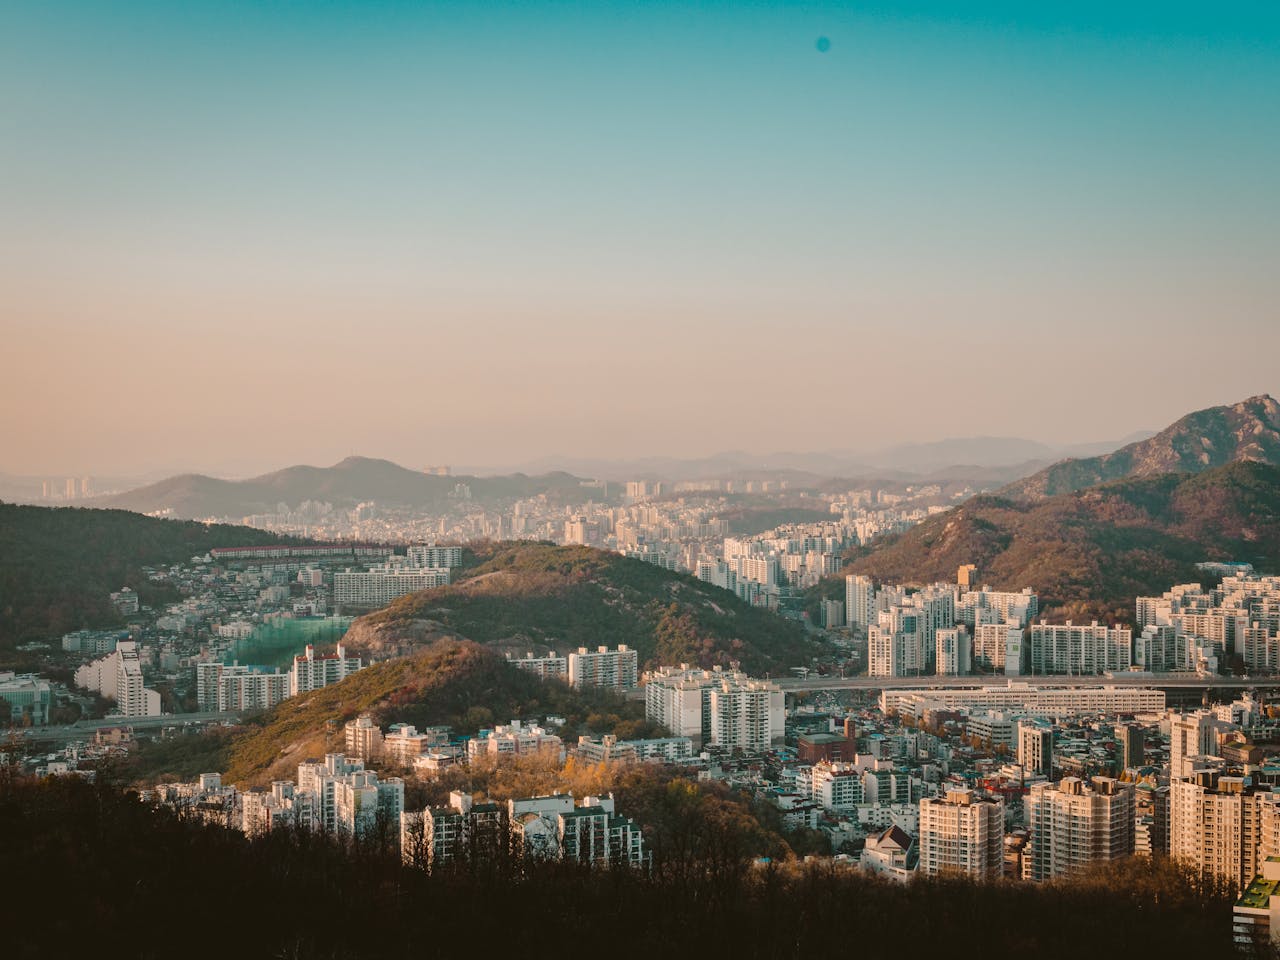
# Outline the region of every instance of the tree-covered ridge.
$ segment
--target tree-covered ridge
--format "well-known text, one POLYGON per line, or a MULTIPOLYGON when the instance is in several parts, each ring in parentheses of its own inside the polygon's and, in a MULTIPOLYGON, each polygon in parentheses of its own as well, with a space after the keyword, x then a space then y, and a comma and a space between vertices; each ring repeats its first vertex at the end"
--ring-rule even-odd
POLYGON ((543 543, 479 545, 454 584, 402 597, 385 609, 355 622, 347 641, 354 646, 387 647, 444 632, 516 652, 531 648, 552 648, 562 653, 585 646, 626 644, 637 650, 642 665, 694 663, 709 667, 737 662, 748 672, 762 674, 808 663, 818 650, 801 626, 745 603, 732 594, 683 574, 608 552, 581 546, 559 547, 543 543))
POLYGON ((143 603, 171 599, 144 578, 141 567, 182 562, 218 546, 258 545, 282 542, 276 535, 244 527, 156 519, 121 510, 23 506, 0 503, 0 651, 30 640, 50 641, 75 628, 116 626, 121 622, 108 594, 127 585, 137 590, 143 603))
POLYGON ((1229 406, 1213 407, 1188 414, 1156 435, 1101 456, 1060 461, 999 491, 1007 499, 1036 501, 1110 481, 1163 474, 1207 471, 1234 462, 1258 462, 1280 465, 1280 405, 1269 395, 1258 395, 1229 406))
POLYGON ((619 810, 638 819, 655 854, 652 871, 592 870, 575 864, 499 858, 479 869, 468 863, 430 873, 403 865, 398 855, 376 843, 346 846, 328 837, 278 830, 255 839, 148 806, 104 781, 95 785, 68 777, 37 781, 0 778, 0 870, 23 881, 9 885, 5 902, 13 923, 5 944, 9 955, 20 958, 120 953, 122 943, 138 959, 225 957, 231 935, 254 955, 297 958, 564 956, 566 951, 621 960, 659 956, 729 956, 750 960, 847 956, 946 956, 966 947, 988 958, 1169 957, 1226 958, 1239 956, 1231 942, 1231 895, 1162 858, 1131 858, 1067 881, 974 883, 962 877, 922 878, 903 886, 828 864, 785 863, 753 868, 750 857, 768 848, 768 837, 722 791, 641 771, 617 794, 619 810), (67 923, 70 911, 93 922, 67 923))
POLYGON ((577 690, 558 682, 547 682, 510 666, 502 656, 475 643, 439 640, 415 655, 376 663, 338 683, 288 699, 233 731, 141 745, 128 768, 132 778, 149 781, 188 778, 201 771, 192 765, 224 772, 230 783, 259 784, 295 776, 298 763, 343 749, 343 724, 361 714, 370 713, 383 728, 393 723, 409 723, 419 727, 448 724, 457 734, 472 734, 482 727, 554 715, 566 718, 560 733, 570 744, 581 734, 614 733, 626 739, 664 734, 663 729, 645 719, 643 704, 602 689, 577 690))
POLYGON ((1197 562, 1207 560, 1245 560, 1268 572, 1280 564, 1280 469, 1265 464, 1237 462, 1201 474, 1168 474, 1110 483, 1031 504, 983 496, 849 556, 845 572, 867 573, 884 582, 914 583, 954 579, 959 564, 976 563, 981 582, 1003 589, 1036 588, 1043 604, 1071 616, 1103 615, 1130 616, 1135 595, 1159 594, 1174 583, 1198 580, 1197 562))

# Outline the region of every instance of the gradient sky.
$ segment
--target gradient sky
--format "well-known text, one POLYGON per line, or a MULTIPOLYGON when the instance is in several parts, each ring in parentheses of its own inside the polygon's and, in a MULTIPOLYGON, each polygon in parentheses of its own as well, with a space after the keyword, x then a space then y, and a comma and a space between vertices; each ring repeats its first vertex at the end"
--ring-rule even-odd
POLYGON ((1166 424, 1189 410, 1280 389, 1280 4, 1066 3, 699 3, 83 2, 8 0, 0 9, 0 471, 133 472, 170 467, 241 472, 365 453, 406 463, 509 463, 546 454, 694 456, 721 450, 858 449, 959 435, 1019 435, 1055 442, 1105 439, 1166 424))

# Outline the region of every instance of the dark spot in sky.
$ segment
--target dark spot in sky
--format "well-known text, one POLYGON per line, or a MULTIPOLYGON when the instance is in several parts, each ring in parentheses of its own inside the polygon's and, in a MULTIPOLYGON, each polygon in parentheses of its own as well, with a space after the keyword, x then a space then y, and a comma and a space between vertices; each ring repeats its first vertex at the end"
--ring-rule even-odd
POLYGON ((825 53, 831 48, 831 41, 825 36, 820 36, 816 42, 816 49, 821 53, 825 53))

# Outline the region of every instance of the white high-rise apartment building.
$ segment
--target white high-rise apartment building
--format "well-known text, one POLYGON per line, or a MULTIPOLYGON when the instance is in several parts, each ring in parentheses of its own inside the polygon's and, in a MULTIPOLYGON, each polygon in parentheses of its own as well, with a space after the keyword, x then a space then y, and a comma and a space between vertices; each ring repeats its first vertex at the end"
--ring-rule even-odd
POLYGON ((1055 784, 1044 782, 1033 784, 1025 800, 1027 824, 1030 830, 1030 843, 1024 859, 1024 878, 1040 881, 1066 876, 1098 862, 1118 859, 1134 852, 1135 809, 1133 787, 1111 778, 1095 777, 1091 784, 1070 776, 1055 784))
POLYGON ((1132 632, 1127 628, 1102 626, 1095 621, 1089 625, 1074 625, 1069 621, 1064 625, 1052 625, 1042 622, 1030 627, 1029 648, 1030 672, 1034 674, 1055 674, 1083 675, 1126 670, 1132 665, 1132 632))
POLYGON ((1250 790, 1242 777, 1221 776, 1211 771, 1199 771, 1193 780, 1174 780, 1170 786, 1169 855, 1193 867, 1203 876, 1215 875, 1242 888, 1248 884, 1257 871, 1258 854, 1263 838, 1263 803, 1268 794, 1250 790))
POLYGON ((937 632, 942 629, 951 628, 956 622, 956 587, 950 584, 930 584, 909 599, 919 612, 917 621, 920 638, 920 646, 922 661, 919 668, 926 673, 936 669, 935 659, 937 632))
POLYGON ((1052 778, 1053 770, 1053 728, 1044 722, 1025 721, 1018 724, 1017 763, 1028 773, 1038 773, 1052 778))
POLYGON ((775 707, 780 709, 784 697, 777 685, 761 682, 723 684, 712 687, 710 695, 711 723, 711 744, 727 749, 738 748, 750 752, 767 751, 775 739, 775 707))
POLYGON ((971 672, 972 666, 970 637, 966 627, 961 625, 953 627, 938 628, 935 635, 935 667, 937 675, 966 675, 971 672))
POLYGON ((976 879, 996 879, 1002 875, 1003 860, 1004 810, 1002 801, 979 797, 967 789, 949 789, 942 798, 921 798, 919 818, 919 869, 923 874, 932 875, 948 872, 962 872, 976 879))
POLYGON ((868 627, 868 671, 870 676, 910 676, 919 675, 925 667, 921 611, 913 606, 899 604, 877 614, 877 622, 868 627))
POLYGON ((638 684, 638 652, 620 644, 615 650, 601 645, 594 652, 583 646, 568 656, 568 680, 571 685, 577 687, 604 687, 620 690, 630 690, 638 684))
POLYGON ((980 591, 968 591, 961 594, 957 607, 958 620, 973 628, 981 620, 980 611, 988 611, 994 614, 996 620, 1024 627, 1030 624, 1038 612, 1038 596, 1028 587, 1019 592, 999 592, 985 587, 980 591))
POLYGON ((1207 710, 1200 710, 1189 713, 1177 713, 1172 711, 1168 714, 1170 725, 1170 780, 1188 779, 1192 777, 1198 759, 1216 755, 1218 750, 1217 735, 1218 724, 1214 712, 1207 710))
POLYGON ((1194 645, 1188 643, 1186 637, 1179 638, 1174 627, 1167 625, 1149 625, 1142 628, 1141 633, 1133 640, 1134 650, 1133 664, 1138 668, 1155 673, 1196 669, 1191 654, 1194 645))
POLYGON ((875 620, 876 589, 870 577, 862 575, 847 575, 846 580, 846 593, 845 608, 846 620, 850 626, 865 629, 875 620))
POLYGON ((647 717, 665 725, 676 737, 689 737, 698 744, 726 749, 763 750, 782 739, 784 732, 784 694, 776 684, 751 678, 739 672, 682 668, 664 668, 651 677, 645 687, 647 717))
POLYGON ((118 714, 127 717, 161 716, 160 693, 145 687, 136 641, 123 640, 118 643, 114 652, 107 656, 78 668, 75 674, 76 685, 98 692, 106 699, 115 701, 118 714))
POLYGON ((1010 676, 1017 676, 1021 674, 1024 631, 1019 625, 1004 622, 998 623, 983 623, 974 627, 974 656, 976 663, 987 669, 1001 671, 1010 676))

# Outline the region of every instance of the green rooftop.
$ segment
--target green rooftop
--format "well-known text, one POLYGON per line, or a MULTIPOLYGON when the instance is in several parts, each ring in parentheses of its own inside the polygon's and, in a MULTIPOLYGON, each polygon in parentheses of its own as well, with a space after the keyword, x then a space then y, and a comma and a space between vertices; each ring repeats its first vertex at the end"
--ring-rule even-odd
POLYGON ((1280 885, 1280 880, 1268 880, 1261 876, 1256 876, 1237 901, 1236 906, 1254 909, 1266 909, 1272 896, 1280 885))

